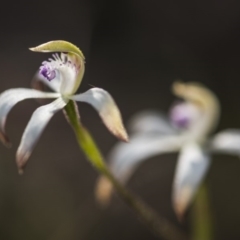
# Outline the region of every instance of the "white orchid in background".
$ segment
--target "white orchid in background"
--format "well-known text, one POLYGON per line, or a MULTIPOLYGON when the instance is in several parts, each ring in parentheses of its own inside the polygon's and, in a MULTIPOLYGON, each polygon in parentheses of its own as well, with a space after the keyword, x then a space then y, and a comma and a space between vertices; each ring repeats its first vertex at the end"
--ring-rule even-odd
MULTIPOLYGON (((109 165, 112 172, 121 183, 126 183, 141 162, 159 154, 174 152, 180 152, 176 168, 175 177, 174 177, 172 194, 173 208, 180 219, 191 202, 200 184, 210 165, 210 154, 213 152, 224 152, 232 154, 240 155, 240 130, 228 130, 218 133, 212 138, 207 138, 214 129, 218 123, 220 110, 218 101, 215 95, 208 89, 197 83, 185 83, 177 82, 173 84, 173 93, 177 96, 184 99, 184 101, 174 105, 170 111, 169 118, 155 112, 143 112, 136 116, 131 122, 130 127, 131 135, 129 144, 117 143, 109 155, 109 165)), ((98 182, 96 189, 97 198, 103 203, 107 203, 111 194, 112 187, 105 177, 101 177, 98 182)))
POLYGON ((5 145, 9 145, 10 143, 5 133, 5 124, 8 113, 15 104, 23 100, 33 98, 56 98, 56 100, 46 105, 39 107, 33 114, 23 134, 20 145, 17 151, 16 159, 19 170, 21 172, 33 150, 34 147, 41 134, 49 121, 56 112, 64 108, 70 100, 85 102, 93 106, 98 112, 104 123, 111 132, 122 140, 127 141, 127 135, 123 126, 120 113, 114 101, 108 92, 100 88, 93 88, 82 94, 78 94, 74 95, 78 88, 83 78, 85 66, 83 53, 74 45, 65 41, 52 41, 30 49, 31 50, 37 52, 60 52, 60 55, 56 54, 47 61, 43 62, 38 74, 39 76, 39 81, 47 85, 54 92, 45 92, 33 89, 18 88, 5 91, 0 96, 0 135, 1 139, 5 145))

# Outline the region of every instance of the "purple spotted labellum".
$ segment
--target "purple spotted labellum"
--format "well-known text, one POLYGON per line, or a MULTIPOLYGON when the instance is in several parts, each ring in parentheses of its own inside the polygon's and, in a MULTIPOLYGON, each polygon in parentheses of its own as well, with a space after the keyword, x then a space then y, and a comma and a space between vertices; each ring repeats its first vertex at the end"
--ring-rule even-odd
POLYGON ((186 129, 196 122, 196 119, 201 117, 201 109, 190 103, 184 102, 176 104, 170 109, 170 120, 173 125, 180 129, 186 129))
POLYGON ((182 105, 176 105, 171 109, 170 114, 170 119, 173 125, 174 125, 179 128, 187 128, 189 125, 191 120, 189 114, 185 112, 185 110, 182 105))
POLYGON ((41 66, 39 73, 42 74, 43 77, 50 81, 52 80, 56 77, 56 73, 54 69, 53 71, 48 65, 49 64, 43 64, 45 65, 41 66))

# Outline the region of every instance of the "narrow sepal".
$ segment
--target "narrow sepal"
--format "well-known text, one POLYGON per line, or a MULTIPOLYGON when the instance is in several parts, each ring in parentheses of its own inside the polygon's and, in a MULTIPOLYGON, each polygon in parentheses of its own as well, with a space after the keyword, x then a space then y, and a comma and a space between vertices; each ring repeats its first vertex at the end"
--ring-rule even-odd
POLYGON ((177 215, 179 219, 182 219, 185 212, 188 207, 191 203, 195 194, 209 167, 210 163, 210 158, 208 154, 204 152, 202 148, 196 143, 192 142, 183 146, 182 150, 181 150, 179 158, 176 169, 173 186, 173 206, 177 215))
POLYGON ((21 101, 26 100, 24 99, 39 98, 55 98, 59 96, 59 94, 57 93, 50 93, 42 92, 37 90, 21 88, 18 88, 14 89, 10 89, 3 92, 0 96, 0 139, 4 144, 5 145, 9 147, 11 144, 5 132, 5 125, 7 118, 8 114, 14 105, 21 101))
POLYGON ((16 155, 16 162, 19 170, 19 174, 23 172, 23 169, 27 162, 37 142, 48 123, 55 113, 60 110, 66 105, 66 101, 62 98, 58 98, 58 99, 51 103, 40 107, 34 112, 29 122, 26 127, 22 136, 21 142, 18 148, 16 155))
POLYGON ((171 124, 169 120, 165 115, 160 112, 151 110, 147 110, 149 111, 143 111, 139 113, 132 117, 128 125, 129 131, 132 133, 139 133, 144 134, 153 133, 161 135, 167 135, 174 134, 178 131, 171 124))
POLYGON ((108 92, 102 89, 98 88, 93 88, 82 94, 78 94, 71 97, 72 100, 84 102, 88 103, 94 107, 98 112, 104 123, 109 130, 111 132, 117 137, 123 141, 127 142, 128 140, 128 136, 122 122, 122 118, 119 110, 115 102, 111 96, 108 92))
MULTIPOLYGON (((109 167, 111 171, 118 181, 124 184, 128 181, 142 162, 150 158, 159 154, 174 152, 179 150, 182 144, 182 140, 180 136, 161 136, 150 134, 146 135, 137 134, 130 138, 130 143, 118 142, 113 148, 108 157, 109 163, 109 167)), ((111 187, 106 179, 100 179, 97 184, 96 189, 96 196, 98 201, 102 204, 107 203, 110 199, 112 191, 111 187)))
POLYGON ((231 155, 235 155, 240 156, 240 130, 238 129, 226 129, 228 130, 224 130, 216 134, 210 141, 210 149, 212 152, 223 153, 227 153, 231 155))

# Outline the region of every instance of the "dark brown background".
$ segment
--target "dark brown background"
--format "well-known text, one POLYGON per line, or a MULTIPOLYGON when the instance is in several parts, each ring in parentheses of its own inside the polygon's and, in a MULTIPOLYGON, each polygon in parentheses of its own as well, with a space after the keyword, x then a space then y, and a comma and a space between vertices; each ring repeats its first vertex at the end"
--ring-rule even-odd
MULTIPOLYGON (((219 129, 230 127, 240 128, 240 77, 239 73, 240 57, 240 2, 236 0, 204 0, 200 1, 156 0, 118 0, 114 1, 108 0, 28 1, 4 1, 0 5, 0 91, 16 87, 29 87, 31 79, 41 62, 49 56, 30 52, 28 48, 51 40, 62 39, 71 41, 82 49, 86 57, 86 72, 80 91, 85 91, 92 85, 104 88, 113 95, 122 112, 125 122, 137 111, 150 108, 166 111, 174 98, 170 91, 170 86, 175 79, 200 81, 210 87, 218 96, 222 105, 222 116, 219 129)), ((93 189, 98 175, 79 150, 72 131, 60 112, 53 118, 40 140, 22 177, 18 176, 15 164, 15 152, 24 129, 33 111, 40 105, 32 99, 18 104, 10 114, 7 124, 7 130, 13 143, 12 151, 0 146, 0 239, 13 240, 19 239, 30 240, 89 240, 156 239, 138 220, 123 202, 115 197, 110 207, 105 211, 100 209, 94 199, 93 189)), ((214 157, 208 177, 215 221, 216 239, 240 239, 239 223, 240 219, 240 162, 238 158, 218 155, 214 157)), ((160 213, 187 232, 189 228, 189 214, 184 224, 178 224, 172 209, 170 199, 172 178, 177 154, 154 158, 144 163, 135 174, 128 186, 160 213)), ((87 105, 79 104, 82 120, 92 133, 105 155, 117 140, 106 130, 95 111, 87 105)))

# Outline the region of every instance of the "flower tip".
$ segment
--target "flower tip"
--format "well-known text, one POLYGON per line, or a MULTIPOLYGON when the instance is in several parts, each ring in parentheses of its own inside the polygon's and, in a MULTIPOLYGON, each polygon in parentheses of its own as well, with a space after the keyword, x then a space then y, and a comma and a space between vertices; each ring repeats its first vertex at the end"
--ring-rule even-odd
POLYGON ((129 142, 129 138, 127 133, 125 129, 123 129, 117 134, 116 135, 117 137, 124 142, 128 143, 129 142))
POLYGON ((37 46, 38 47, 33 47, 29 48, 30 51, 37 52, 51 52, 47 50, 43 50, 41 49, 37 46))
POLYGON ((29 48, 30 51, 37 52, 49 52, 46 50, 41 50, 38 45, 37 47, 33 47, 29 48))
POLYGON ((24 172, 23 169, 18 169, 18 173, 19 175, 23 175, 24 172))
POLYGON ((183 82, 179 80, 175 81, 172 85, 172 92, 177 95, 181 95, 182 93, 182 92, 186 91, 186 83, 183 82))
POLYGON ((187 209, 190 203, 191 199, 191 193, 192 193, 191 189, 187 188, 181 190, 180 194, 174 196, 173 201, 173 207, 177 217, 180 223, 181 222, 184 220, 184 216, 187 209))
POLYGON ((84 60, 84 56, 82 52, 78 47, 71 43, 63 40, 53 40, 55 41, 50 41, 42 44, 35 47, 32 47, 28 49, 35 52, 44 52, 42 53, 51 52, 64 52, 73 53, 77 55, 82 59, 84 60))
POLYGON ((177 218, 180 223, 183 223, 184 219, 185 211, 185 209, 180 206, 176 204, 174 206, 174 210, 177 218))
POLYGON ((104 115, 103 120, 104 122, 110 132, 115 136, 122 141, 127 142, 128 142, 128 135, 123 125, 121 118, 119 116, 111 118, 105 117, 104 115))
POLYGON ((16 163, 18 168, 19 174, 22 174, 23 172, 23 170, 25 166, 30 155, 30 152, 26 152, 24 153, 18 150, 16 156, 16 163))
POLYGON ((36 48, 34 47, 30 48, 29 49, 29 50, 34 51, 36 51, 36 48))
POLYGON ((4 145, 5 147, 10 148, 11 148, 12 145, 8 137, 4 132, 0 132, 0 140, 4 145))
POLYGON ((103 207, 107 207, 108 206, 111 199, 112 193, 113 188, 111 183, 106 177, 102 176, 98 179, 97 184, 95 190, 95 196, 98 203, 103 207))

